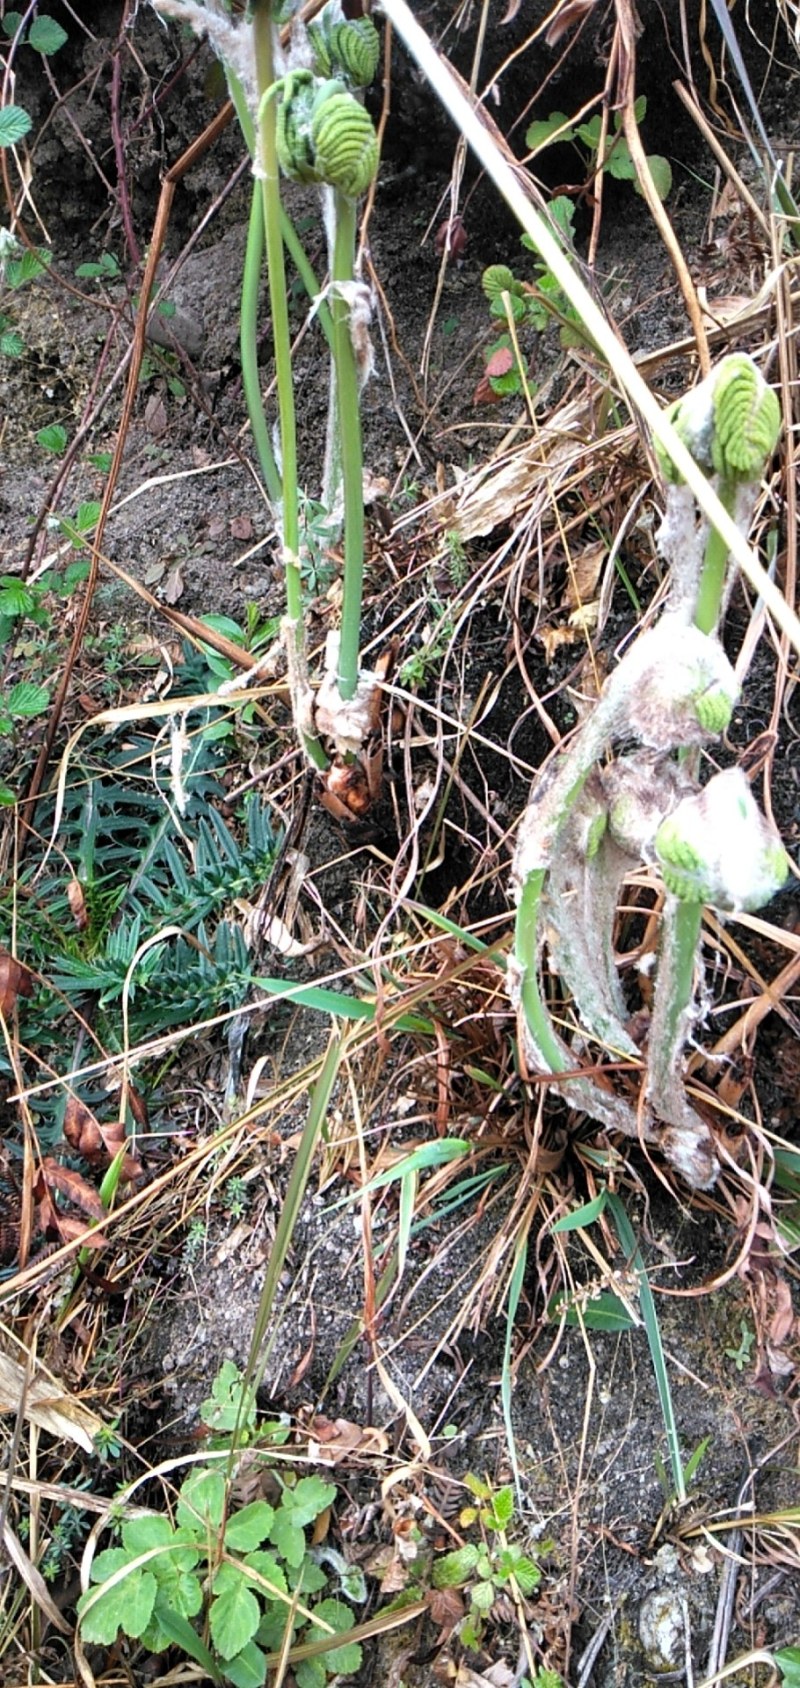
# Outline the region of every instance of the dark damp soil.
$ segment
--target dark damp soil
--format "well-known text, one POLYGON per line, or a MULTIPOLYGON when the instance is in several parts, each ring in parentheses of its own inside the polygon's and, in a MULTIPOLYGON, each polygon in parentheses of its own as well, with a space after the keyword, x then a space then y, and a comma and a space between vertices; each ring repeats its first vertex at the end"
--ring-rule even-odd
MULTIPOLYGON (((683 1460, 704 1446, 687 1509, 667 1510, 658 1467, 669 1469, 662 1413, 644 1329, 587 1332, 546 1320, 550 1243, 533 1238, 513 1338, 512 1418, 523 1500, 514 1539, 542 1552, 543 1580, 529 1617, 533 1649, 582 1688, 624 1688, 705 1674, 726 1555, 739 1545, 715 1523, 738 1506, 746 1473, 757 1472, 745 1498, 761 1513, 797 1504, 795 1347, 787 1376, 772 1376, 741 1350, 759 1289, 732 1269, 738 1239, 722 1201, 681 1207, 636 1152, 630 1215, 654 1284, 683 1460), (591 1671, 579 1658, 601 1636, 591 1671), (719 1275, 725 1287, 690 1300, 719 1275)), ((95 456, 114 446, 137 275, 125 228, 142 254, 150 238, 162 174, 212 118, 222 98, 211 53, 143 6, 125 7, 127 40, 118 3, 78 9, 80 23, 53 0, 70 40, 52 66, 62 104, 35 54, 19 55, 15 99, 33 114, 33 202, 24 227, 53 248, 51 271, 12 301, 24 353, 1 363, 0 570, 16 574, 59 465, 35 440, 53 422, 70 433, 109 388, 56 512, 70 514, 103 491, 95 456), (121 195, 113 138, 112 53, 119 48, 126 189, 121 195), (77 265, 114 253, 120 273, 100 282, 76 278, 77 265)), ((462 1322, 469 1286, 497 1269, 492 1252, 526 1163, 512 1137, 508 1172, 479 1216, 442 1218, 420 1236, 378 1330, 390 1391, 363 1336, 333 1380, 329 1374, 363 1304, 359 1230, 338 1178, 305 1199, 295 1230, 261 1396, 264 1407, 384 1429, 386 1454, 339 1464, 348 1555, 370 1567, 394 1553, 403 1517, 419 1525, 421 1557, 450 1543, 436 1519, 457 1519, 469 1470, 503 1483, 513 1475, 500 1392, 507 1317, 487 1294, 462 1322), (417 1462, 399 1395, 431 1440, 430 1459, 417 1462), (381 1481, 402 1454, 408 1475, 382 1494, 381 1481)), ((369 256, 382 302, 376 376, 364 395, 365 457, 379 492, 370 512, 367 636, 378 645, 403 609, 400 662, 429 649, 430 628, 455 593, 446 565, 424 566, 424 536, 390 528, 429 493, 484 457, 519 413, 516 400, 486 411, 472 402, 492 329, 479 279, 487 263, 527 264, 505 210, 467 164, 464 198, 467 249, 446 272, 434 319, 438 266, 432 235, 444 215, 455 138, 401 54, 397 54, 382 174, 369 227, 369 256)), ((177 187, 166 243, 167 345, 151 345, 105 545, 109 558, 189 614, 279 615, 282 587, 274 533, 244 424, 236 310, 250 190, 233 124, 177 187)), ((260 1141, 247 1166, 243 1216, 235 1221, 211 1189, 201 1225, 183 1227, 179 1248, 155 1246, 136 1295, 158 1306, 126 1353, 124 1432, 153 1446, 189 1446, 209 1384, 224 1359, 245 1363, 291 1158, 260 1141)), ((469 620, 473 648, 423 665, 419 695, 450 710, 497 691, 462 785, 455 779, 424 883, 425 899, 458 921, 507 919, 511 829, 550 742, 519 677, 510 607, 498 588, 469 620)), ((316 808, 301 841, 317 896, 306 913, 322 947, 302 965, 309 980, 336 967, 338 943, 364 944, 364 922, 386 913, 378 877, 400 852, 409 800, 401 735, 388 758, 385 802, 363 833, 347 832, 316 808)), ((738 228, 736 250, 706 247, 713 166, 669 87, 682 64, 680 34, 666 7, 641 3, 640 86, 649 100, 645 142, 670 153, 677 183, 668 207, 678 238, 712 289, 746 292, 751 230, 738 228)), ((506 26, 491 18, 480 81, 500 78, 493 114, 519 151, 530 97, 547 76, 535 113, 575 109, 603 85, 609 8, 595 7, 573 51, 536 41, 505 75, 500 70, 548 8, 522 3, 506 26)), ((626 183, 608 182, 597 273, 632 350, 648 354, 687 333, 681 298, 645 207, 626 183)), ((361 1683, 520 1683, 518 1627, 502 1608, 470 1675, 430 1618, 372 1644, 361 1683)), ((763 1564, 740 1578, 727 1656, 798 1642, 800 1597, 792 1572, 763 1564)), ((800 1071, 792 1025, 772 1014, 758 1032, 755 1089, 765 1124, 793 1137, 800 1071)), ((302 474, 315 487, 322 463, 327 389, 321 338, 294 294, 302 474)), ((263 1058, 272 1082, 316 1058, 327 1040, 320 1019, 282 1006, 252 1031, 248 1059, 263 1058)), ((436 1072, 409 1048, 385 1077, 372 1127, 401 1141, 409 1114, 433 1127, 436 1072)), ((574 723, 575 647, 550 654, 534 636, 534 592, 519 611, 528 676, 561 732, 574 723)), ((785 146, 797 139, 797 63, 775 67, 736 13, 765 125, 785 146)), ((773 767, 772 806, 791 850, 798 834, 797 690, 790 692, 773 767)), ((770 726, 775 655, 764 643, 749 678, 727 747, 737 754, 770 726)), ((479 9, 438 3, 415 8, 469 77, 479 9)), ((92 625, 167 635, 161 620, 104 573, 92 625)), ((291 206, 318 272, 325 264, 313 195, 298 191, 291 206)), ((312 645, 320 646, 336 606, 332 575, 310 585, 312 645)), ((227 1056, 200 1056, 186 1089, 210 1089, 220 1107, 227 1056)), ((529 348, 537 382, 565 380, 554 335, 529 348)), ((630 596, 618 581, 605 634, 610 653, 631 624, 630 596)), ((624 561, 643 608, 656 586, 633 540, 624 561)), ((414 750, 417 790, 439 754, 455 755, 455 736, 414 750)), ((547 162, 547 188, 574 181, 575 155, 560 148, 547 162)), ((575 1239, 568 1252, 575 1278, 595 1290, 595 1265, 575 1239)), ((748 953, 768 979, 785 961, 756 936, 748 953)), ((798 897, 787 891, 769 917, 797 932, 798 897)), ((738 650, 749 615, 740 593, 731 604, 729 639, 738 650)), ((447 1130, 474 1130, 467 1078, 462 1095, 447 1130)), ((686 7, 694 73, 703 71, 697 7, 686 7)), ((564 1191, 585 1191, 585 1165, 565 1155, 564 1191)), ((712 986, 746 998, 748 979, 713 974, 712 986)), ((280 1127, 285 1140, 304 1125, 303 1101, 280 1127)), ((474 571, 488 553, 478 540, 460 565, 474 571)), ((577 241, 585 253, 591 214, 582 206, 577 241)), ((267 306, 261 358, 268 379, 270 350, 267 306)), ((662 383, 686 381, 683 359, 662 383)), ((373 1572, 367 1616, 381 1597, 373 1572)))

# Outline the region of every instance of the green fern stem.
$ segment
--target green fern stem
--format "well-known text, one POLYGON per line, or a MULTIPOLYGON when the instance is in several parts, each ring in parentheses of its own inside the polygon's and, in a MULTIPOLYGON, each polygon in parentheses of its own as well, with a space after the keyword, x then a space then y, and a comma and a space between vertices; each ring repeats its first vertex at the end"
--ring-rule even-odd
POLYGON ((281 498, 281 481, 271 444, 262 398, 257 356, 258 314, 258 300, 264 248, 264 209, 261 185, 254 181, 243 274, 240 313, 240 348, 243 388, 254 441, 269 498, 273 506, 277 506, 281 498))
POLYGON ((648 1058, 648 1089, 655 1108, 674 1091, 677 1066, 685 1043, 687 1018, 693 1002, 696 960, 700 942, 704 904, 697 901, 682 901, 670 895, 667 900, 662 917, 661 950, 648 1058))
POLYGON ((351 335, 351 305, 336 284, 352 284, 357 223, 356 202, 338 189, 334 189, 335 236, 332 263, 332 296, 333 352, 336 374, 337 404, 344 503, 344 579, 338 679, 339 692, 344 702, 352 699, 357 690, 363 590, 364 544, 363 466, 358 373, 351 335))
POLYGON ((302 593, 299 563, 299 523, 296 420, 291 359, 291 345, 280 211, 279 167, 276 146, 276 117, 274 100, 263 100, 264 94, 274 83, 274 60, 271 7, 268 0, 255 0, 253 23, 258 87, 261 100, 259 119, 259 146, 263 211, 280 428, 283 504, 283 539, 286 573, 287 612, 290 618, 298 623, 302 622, 302 593))
MULTIPOLYGON (((714 632, 719 618, 729 555, 728 547, 716 529, 712 527, 708 534, 698 588, 694 619, 696 626, 703 632, 709 634, 714 632)), ((736 489, 730 479, 719 480, 718 495, 727 513, 733 516, 735 503, 736 489)))
MULTIPOLYGON (((287 618, 293 626, 301 668, 305 666, 305 641, 299 549, 299 514, 297 440, 287 288, 286 284, 276 132, 275 100, 262 97, 274 84, 273 26, 270 0, 254 0, 253 25, 257 80, 260 99, 258 146, 271 314, 279 417, 282 488, 282 540, 284 560, 287 618)), ((303 733, 303 747, 313 765, 324 771, 329 761, 317 738, 303 733)))
POLYGON ((563 1052, 554 1033, 548 1012, 541 996, 538 973, 538 927, 541 898, 547 874, 546 867, 528 873, 522 885, 517 911, 515 931, 515 957, 521 973, 520 1002, 527 1026, 535 1047, 551 1072, 557 1073, 565 1070, 566 1064, 563 1052))

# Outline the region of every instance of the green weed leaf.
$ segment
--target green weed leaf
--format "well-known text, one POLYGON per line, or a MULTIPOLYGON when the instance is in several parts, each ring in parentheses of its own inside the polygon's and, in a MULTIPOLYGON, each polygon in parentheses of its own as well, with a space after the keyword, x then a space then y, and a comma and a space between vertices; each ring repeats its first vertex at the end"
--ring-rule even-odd
POLYGON ((176 1511, 178 1523, 187 1529, 192 1536, 205 1538, 209 1530, 217 1532, 221 1529, 225 1506, 225 1480, 221 1470, 201 1466, 189 1474, 182 1485, 176 1511))
POLYGON ((22 14, 17 11, 8 11, 0 22, 0 26, 7 38, 13 38, 22 22, 22 14))
POLYGON ((478 1564, 479 1550, 475 1544, 467 1543, 462 1547, 437 1558, 433 1566, 432 1581, 435 1588, 461 1587, 467 1582, 478 1564))
POLYGON ((200 1405, 200 1416, 204 1423, 217 1432, 232 1433, 238 1425, 240 1429, 250 1430, 255 1426, 256 1414, 255 1392, 251 1388, 245 1389, 243 1378, 237 1366, 232 1361, 225 1361, 212 1384, 211 1396, 200 1405))
POLYGON ((266 1502, 259 1500, 250 1504, 232 1516, 228 1521, 225 1531, 225 1546, 233 1551, 249 1552, 257 1548, 268 1538, 274 1518, 274 1509, 266 1502))
MULTIPOLYGON (((622 1302, 612 1292, 604 1291, 584 1305, 580 1319, 575 1306, 569 1306, 564 1315, 566 1324, 570 1326, 578 1326, 582 1321, 587 1329, 617 1332, 633 1328, 635 1322, 622 1302)), ((556 1301, 551 1310, 553 1316, 559 1317, 564 1311, 562 1302, 556 1301)))
MULTIPOLYGON (((346 1675, 352 1674, 360 1668, 362 1653, 361 1644, 350 1642, 325 1652, 321 1657, 327 1673, 346 1675)), ((339 1633, 346 1632, 352 1625, 352 1615, 345 1603, 329 1597, 314 1608, 314 1616, 321 1619, 339 1633)), ((326 1631, 313 1624, 306 1633, 305 1639, 312 1641, 325 1639, 326 1631)))
POLYGON ((491 1505, 491 1518, 489 1522, 489 1528, 505 1530, 512 1520, 514 1512, 514 1494, 511 1486, 505 1486, 499 1490, 492 1496, 491 1505))
MULTIPOLYGON (((157 1591, 156 1576, 147 1568, 141 1567, 131 1571, 106 1591, 98 1593, 96 1586, 88 1590, 80 1597, 77 1606, 83 1640, 87 1643, 109 1646, 115 1642, 120 1629, 131 1638, 138 1638, 144 1633, 151 1619, 157 1591)), ((130 1564, 130 1557, 124 1548, 106 1550, 95 1558, 92 1573, 94 1583, 102 1583, 130 1564)))
POLYGON ((220 1674, 213 1656, 184 1616, 172 1609, 163 1595, 159 1594, 155 1604, 153 1617, 167 1641, 181 1647, 185 1653, 203 1668, 212 1682, 219 1682, 220 1674))
POLYGON ((53 55, 64 45, 68 38, 67 33, 59 23, 50 16, 43 15, 36 18, 31 25, 28 35, 28 44, 37 51, 47 56, 53 55))
POLYGON ((22 108, 15 105, 9 105, 0 110, 0 148, 10 147, 22 140, 32 127, 32 120, 29 114, 22 108))
MULTIPOLYGON (((672 168, 667 158, 661 155, 648 155, 648 163, 656 191, 660 200, 665 201, 671 191, 673 180, 672 168)), ((637 181, 636 189, 641 195, 641 190, 637 181)))
POLYGON ((51 262, 52 254, 45 248, 24 250, 19 258, 6 262, 5 269, 5 279, 9 287, 16 290, 29 283, 46 270, 51 262))
POLYGON ((574 140, 575 132, 567 115, 561 112, 552 112, 547 119, 534 121, 526 132, 525 140, 527 148, 531 151, 537 151, 551 144, 558 130, 563 131, 557 135, 557 143, 565 143, 574 140))
POLYGON ((12 716, 26 718, 31 718, 41 714, 49 707, 49 696, 47 689, 32 682, 20 681, 9 690, 5 700, 5 707, 12 716))
POLYGON ((0 335, 0 353, 5 356, 15 358, 21 357, 24 351, 24 342, 21 335, 15 330, 4 330, 0 335))
POLYGON ((636 178, 636 172, 626 141, 618 141, 610 153, 604 167, 610 176, 619 180, 632 180, 636 178))
POLYGON ((209 1628, 214 1645, 223 1660, 229 1660, 239 1653, 256 1634, 261 1616, 258 1602, 248 1587, 243 1576, 231 1566, 222 1566, 222 1572, 234 1572, 233 1576, 226 1577, 222 1592, 216 1594, 217 1587, 222 1578, 221 1572, 215 1580, 215 1597, 212 1601, 209 1614, 209 1628))
POLYGON ((474 1609, 483 1614, 488 1614, 494 1603, 496 1592, 494 1584, 490 1579, 477 1583, 470 1589, 470 1600, 474 1609))
POLYGON ((800 1688, 800 1647, 792 1646, 775 1652, 775 1662, 783 1675, 784 1688, 800 1688))
POLYGON ((594 1199, 562 1217, 552 1227, 553 1232, 562 1234, 581 1228, 587 1227, 596 1221, 602 1214, 606 1205, 607 1192, 604 1187, 594 1199))
POLYGON ((515 1563, 513 1567, 513 1574, 521 1593, 525 1596, 532 1594, 539 1585, 541 1578, 541 1571, 534 1561, 523 1555, 515 1563))
POLYGON ((224 1676, 238 1688, 262 1688, 267 1678, 267 1669, 266 1656, 252 1639, 234 1657, 225 1661, 224 1676))
MULTIPOLYGON (((247 1555, 243 1562, 245 1568, 255 1574, 259 1581, 254 1580, 253 1585, 258 1591, 263 1599, 270 1599, 273 1594, 276 1598, 288 1592, 287 1581, 282 1567, 274 1556, 266 1552, 258 1550, 247 1555), (268 1588, 263 1587, 264 1583, 269 1584, 268 1588)), ((323 1576, 320 1586, 324 1586, 326 1580, 323 1576)), ((308 1592, 304 1585, 302 1592, 308 1592)))
POLYGON ((30 614, 35 607, 35 599, 32 592, 28 589, 22 581, 12 576, 1 576, 0 581, 0 613, 4 616, 17 617, 21 615, 30 614))
MULTIPOLYGON (((168 1518, 161 1514, 154 1514, 128 1519, 122 1525, 122 1540, 129 1557, 135 1557, 157 1547, 171 1545, 176 1536, 168 1518)), ((194 1563, 199 1558, 198 1551, 194 1550, 194 1563)))
POLYGON ((52 424, 38 431, 36 435, 37 443, 46 450, 54 454, 62 454, 66 447, 68 435, 62 425, 52 424))

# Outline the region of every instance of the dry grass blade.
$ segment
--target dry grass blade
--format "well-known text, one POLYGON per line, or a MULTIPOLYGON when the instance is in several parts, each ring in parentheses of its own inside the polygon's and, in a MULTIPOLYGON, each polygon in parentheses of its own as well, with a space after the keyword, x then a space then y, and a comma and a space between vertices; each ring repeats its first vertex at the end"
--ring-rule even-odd
POLYGON ((104 1428, 103 1421, 80 1401, 76 1400, 41 1362, 35 1360, 32 1374, 28 1378, 25 1366, 10 1353, 0 1350, 0 1413, 16 1412, 21 1404, 24 1417, 41 1429, 77 1445, 90 1455, 94 1450, 94 1439, 104 1428))

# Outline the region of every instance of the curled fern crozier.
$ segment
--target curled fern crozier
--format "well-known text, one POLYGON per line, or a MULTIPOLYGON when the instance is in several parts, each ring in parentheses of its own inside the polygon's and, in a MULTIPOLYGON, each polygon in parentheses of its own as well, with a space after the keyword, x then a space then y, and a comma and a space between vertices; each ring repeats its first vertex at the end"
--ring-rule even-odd
POLYGON ((714 466, 725 478, 752 483, 758 480, 777 443, 781 419, 779 401, 753 361, 747 354, 734 354, 722 361, 717 371, 714 389, 714 466))

